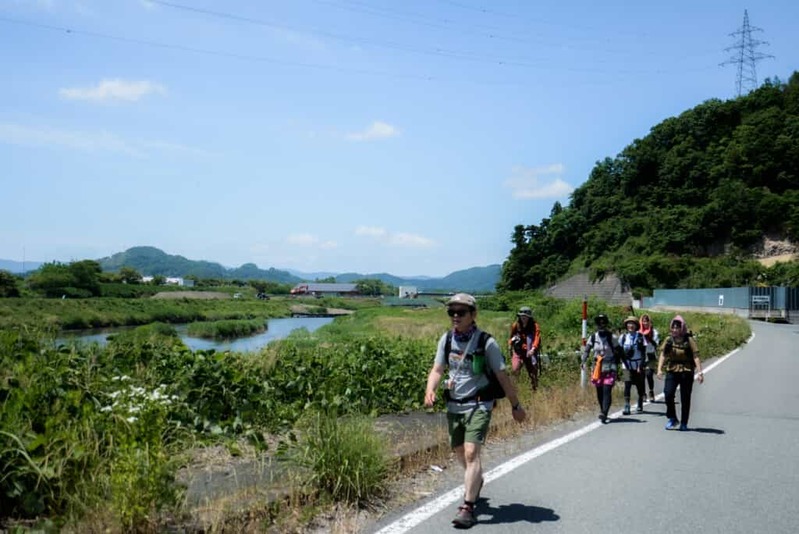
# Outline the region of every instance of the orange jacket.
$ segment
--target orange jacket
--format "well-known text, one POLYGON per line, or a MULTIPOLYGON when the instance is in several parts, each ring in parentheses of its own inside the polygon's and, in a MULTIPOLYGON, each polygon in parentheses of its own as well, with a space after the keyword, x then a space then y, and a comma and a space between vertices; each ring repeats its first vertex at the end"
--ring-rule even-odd
POLYGON ((541 342, 540 335, 540 329, 534 320, 530 319, 528 323, 528 330, 523 332, 521 323, 517 320, 512 324, 508 344, 510 347, 512 344, 512 338, 517 334, 523 337, 525 341, 525 349, 529 351, 529 347, 526 346, 526 342, 528 335, 533 337, 532 346, 536 351, 539 351, 541 342), (529 331, 532 326, 532 332, 529 331))

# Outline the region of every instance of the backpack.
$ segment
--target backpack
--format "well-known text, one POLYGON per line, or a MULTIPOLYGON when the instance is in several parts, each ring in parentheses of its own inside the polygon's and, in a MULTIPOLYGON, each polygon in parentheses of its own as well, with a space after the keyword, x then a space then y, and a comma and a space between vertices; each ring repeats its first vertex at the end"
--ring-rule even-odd
POLYGON ((614 345, 612 339, 613 336, 611 332, 607 331, 593 332, 589 337, 588 344, 594 347, 597 342, 598 337, 603 344, 611 348, 611 354, 605 354, 605 358, 609 360, 612 363, 618 364, 624 357, 624 352, 620 343, 614 345))
POLYGON ((692 368, 695 366, 693 354, 693 349, 691 343, 691 339, 693 335, 691 331, 687 331, 689 332, 684 336, 685 340, 683 344, 679 348, 684 352, 685 358, 684 360, 673 359, 676 352, 672 351, 675 345, 673 337, 670 334, 664 345, 665 352, 670 355, 669 356, 670 361, 677 363, 686 364, 692 368))
MULTIPOLYGON (((495 374, 487 363, 484 366, 486 375, 488 379, 488 385, 481 389, 476 396, 456 401, 461 403, 473 400, 482 401, 487 401, 505 398, 506 394, 495 374)), ((478 340, 477 347, 472 355, 484 356, 487 342, 492 336, 488 333, 481 330, 478 340)), ((447 331, 444 354, 448 357, 451 350, 452 331, 447 331)))

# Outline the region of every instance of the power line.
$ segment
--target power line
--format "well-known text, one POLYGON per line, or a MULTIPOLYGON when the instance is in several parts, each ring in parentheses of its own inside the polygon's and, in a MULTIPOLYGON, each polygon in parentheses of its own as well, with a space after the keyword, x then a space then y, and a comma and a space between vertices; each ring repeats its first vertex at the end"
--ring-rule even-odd
POLYGON ((748 11, 745 9, 743 26, 729 35, 737 39, 737 44, 726 48, 724 52, 736 51, 727 61, 720 64, 722 66, 732 64, 737 66, 736 87, 737 96, 741 96, 746 87, 746 92, 756 89, 758 85, 756 70, 756 63, 763 59, 774 58, 774 56, 757 52, 756 47, 769 44, 764 41, 752 39, 752 33, 758 31, 764 31, 760 28, 751 26, 749 22, 748 11))

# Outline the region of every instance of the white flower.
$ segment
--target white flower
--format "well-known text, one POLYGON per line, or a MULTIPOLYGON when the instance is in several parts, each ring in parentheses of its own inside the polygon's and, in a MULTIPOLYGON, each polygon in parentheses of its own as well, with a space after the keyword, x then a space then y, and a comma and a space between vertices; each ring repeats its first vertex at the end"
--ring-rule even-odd
POLYGON ((112 406, 103 406, 100 411, 106 413, 111 412, 112 410, 112 406))
POLYGON ((126 418, 126 421, 129 423, 133 423, 137 421, 137 418, 133 416, 126 418))

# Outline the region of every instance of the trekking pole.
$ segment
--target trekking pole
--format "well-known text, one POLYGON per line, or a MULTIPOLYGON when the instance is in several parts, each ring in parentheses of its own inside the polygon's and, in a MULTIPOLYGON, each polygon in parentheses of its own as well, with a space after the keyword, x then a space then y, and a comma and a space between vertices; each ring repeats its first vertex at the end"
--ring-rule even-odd
MULTIPOLYGON (((585 350, 587 339, 587 297, 584 295, 582 303, 582 348, 581 355, 585 350)), ((582 388, 585 388, 587 381, 587 376, 585 366, 581 360, 581 365, 580 384, 582 388)))

